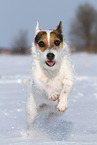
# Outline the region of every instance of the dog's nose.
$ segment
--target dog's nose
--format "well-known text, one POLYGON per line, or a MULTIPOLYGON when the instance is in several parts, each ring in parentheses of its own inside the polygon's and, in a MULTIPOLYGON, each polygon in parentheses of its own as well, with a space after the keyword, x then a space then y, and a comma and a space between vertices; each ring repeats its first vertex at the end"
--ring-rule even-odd
POLYGON ((49 53, 48 52, 47 57, 49 60, 53 60, 55 56, 53 53, 49 53))

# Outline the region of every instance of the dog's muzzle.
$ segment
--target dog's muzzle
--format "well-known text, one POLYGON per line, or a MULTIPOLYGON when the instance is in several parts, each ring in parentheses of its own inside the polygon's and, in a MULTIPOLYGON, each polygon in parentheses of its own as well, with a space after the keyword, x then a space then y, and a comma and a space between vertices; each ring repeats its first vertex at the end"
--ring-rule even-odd
POLYGON ((48 61, 46 61, 46 64, 50 67, 54 66, 55 65, 55 61, 53 61, 55 56, 53 53, 48 53, 47 56, 48 61))

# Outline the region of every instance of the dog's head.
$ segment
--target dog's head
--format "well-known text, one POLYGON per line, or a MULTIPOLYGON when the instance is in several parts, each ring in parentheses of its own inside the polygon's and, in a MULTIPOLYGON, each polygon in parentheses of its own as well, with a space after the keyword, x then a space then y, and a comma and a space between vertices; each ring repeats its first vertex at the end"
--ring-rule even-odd
POLYGON ((64 38, 62 34, 62 23, 61 20, 57 28, 58 29, 52 30, 40 30, 38 21, 37 23, 36 30, 36 34, 34 40, 34 44, 36 53, 38 56, 39 60, 43 67, 45 67, 47 69, 53 70, 57 68, 61 59, 62 55, 61 56, 62 52, 64 38))

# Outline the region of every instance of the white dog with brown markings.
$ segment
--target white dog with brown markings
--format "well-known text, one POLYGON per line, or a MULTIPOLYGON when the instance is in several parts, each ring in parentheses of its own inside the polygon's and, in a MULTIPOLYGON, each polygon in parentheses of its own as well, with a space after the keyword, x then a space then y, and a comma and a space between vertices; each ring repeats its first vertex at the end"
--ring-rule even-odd
POLYGON ((44 111, 48 111, 49 113, 48 120, 50 120, 53 116, 57 115, 62 115, 65 110, 67 110, 68 106, 67 103, 67 99, 72 89, 74 80, 74 73, 72 64, 69 58, 68 50, 68 46, 66 43, 62 34, 62 23, 61 20, 56 30, 40 30, 38 21, 37 23, 36 30, 34 41, 32 48, 32 79, 33 80, 29 81, 30 95, 28 99, 27 98, 26 106, 27 120, 30 128, 32 128, 34 121, 37 116, 38 115, 44 111))

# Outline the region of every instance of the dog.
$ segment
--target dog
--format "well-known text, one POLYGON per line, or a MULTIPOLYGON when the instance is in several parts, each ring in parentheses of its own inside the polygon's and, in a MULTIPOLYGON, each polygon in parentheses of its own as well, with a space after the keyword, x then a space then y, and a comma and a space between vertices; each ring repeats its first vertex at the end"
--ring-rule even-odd
POLYGON ((54 116, 58 116, 62 115, 64 111, 66 111, 68 107, 67 103, 67 99, 73 87, 74 81, 74 71, 73 66, 69 57, 68 45, 67 44, 62 33, 62 21, 60 21, 59 26, 58 24, 57 29, 53 30, 41 30, 39 27, 39 22, 37 22, 35 33, 34 43, 32 45, 32 78, 28 83, 30 94, 30 95, 27 100, 26 105, 26 111, 28 124, 30 128, 32 128, 36 117, 41 113, 45 111, 49 112, 49 115, 48 120, 54 116))

